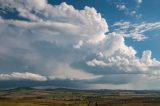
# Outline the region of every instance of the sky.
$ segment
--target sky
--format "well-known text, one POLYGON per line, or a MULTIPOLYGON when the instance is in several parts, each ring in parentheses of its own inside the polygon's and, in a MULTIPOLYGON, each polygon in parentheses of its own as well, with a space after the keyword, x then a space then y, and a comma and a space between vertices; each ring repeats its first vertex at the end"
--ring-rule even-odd
POLYGON ((160 90, 160 41, 160 15, 159 10, 160 0, 0 0, 0 88, 27 87, 54 88, 62 88, 60 87, 79 89, 117 89, 140 90, 160 90))

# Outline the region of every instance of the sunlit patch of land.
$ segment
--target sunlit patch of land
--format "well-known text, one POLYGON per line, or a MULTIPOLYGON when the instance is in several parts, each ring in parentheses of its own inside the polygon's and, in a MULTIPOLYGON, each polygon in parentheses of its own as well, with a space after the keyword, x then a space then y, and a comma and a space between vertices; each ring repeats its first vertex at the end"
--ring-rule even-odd
POLYGON ((15 89, 5 90, 0 90, 0 106, 160 106, 160 91, 144 91, 124 90, 83 90, 63 89, 42 89, 24 88, 19 88, 15 89))

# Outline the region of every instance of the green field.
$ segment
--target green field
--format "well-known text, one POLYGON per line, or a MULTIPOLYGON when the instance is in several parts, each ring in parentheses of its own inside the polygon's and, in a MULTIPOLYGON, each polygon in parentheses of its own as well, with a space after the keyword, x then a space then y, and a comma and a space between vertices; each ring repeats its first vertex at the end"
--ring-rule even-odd
POLYGON ((160 91, 136 91, 116 90, 83 90, 63 89, 42 89, 24 88, 19 88, 15 89, 5 90, 0 90, 0 106, 160 106, 160 91))

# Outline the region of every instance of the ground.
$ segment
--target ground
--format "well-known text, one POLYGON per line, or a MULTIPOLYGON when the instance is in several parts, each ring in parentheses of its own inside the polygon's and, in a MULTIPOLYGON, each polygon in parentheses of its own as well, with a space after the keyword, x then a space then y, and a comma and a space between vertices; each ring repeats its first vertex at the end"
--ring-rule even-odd
POLYGON ((1 90, 0 91, 0 106, 160 106, 160 91, 144 91, 124 90, 84 90, 64 89, 43 89, 25 88, 15 88, 17 89, 1 90))

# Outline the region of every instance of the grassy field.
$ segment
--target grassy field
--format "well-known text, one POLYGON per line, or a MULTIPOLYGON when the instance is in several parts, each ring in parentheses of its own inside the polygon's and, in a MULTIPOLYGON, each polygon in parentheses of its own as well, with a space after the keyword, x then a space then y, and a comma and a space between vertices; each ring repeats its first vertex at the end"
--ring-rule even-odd
POLYGON ((19 88, 15 89, 5 90, 0 90, 0 106, 160 106, 160 91, 136 91, 116 90, 82 90, 62 89, 42 89, 24 88, 19 88))

